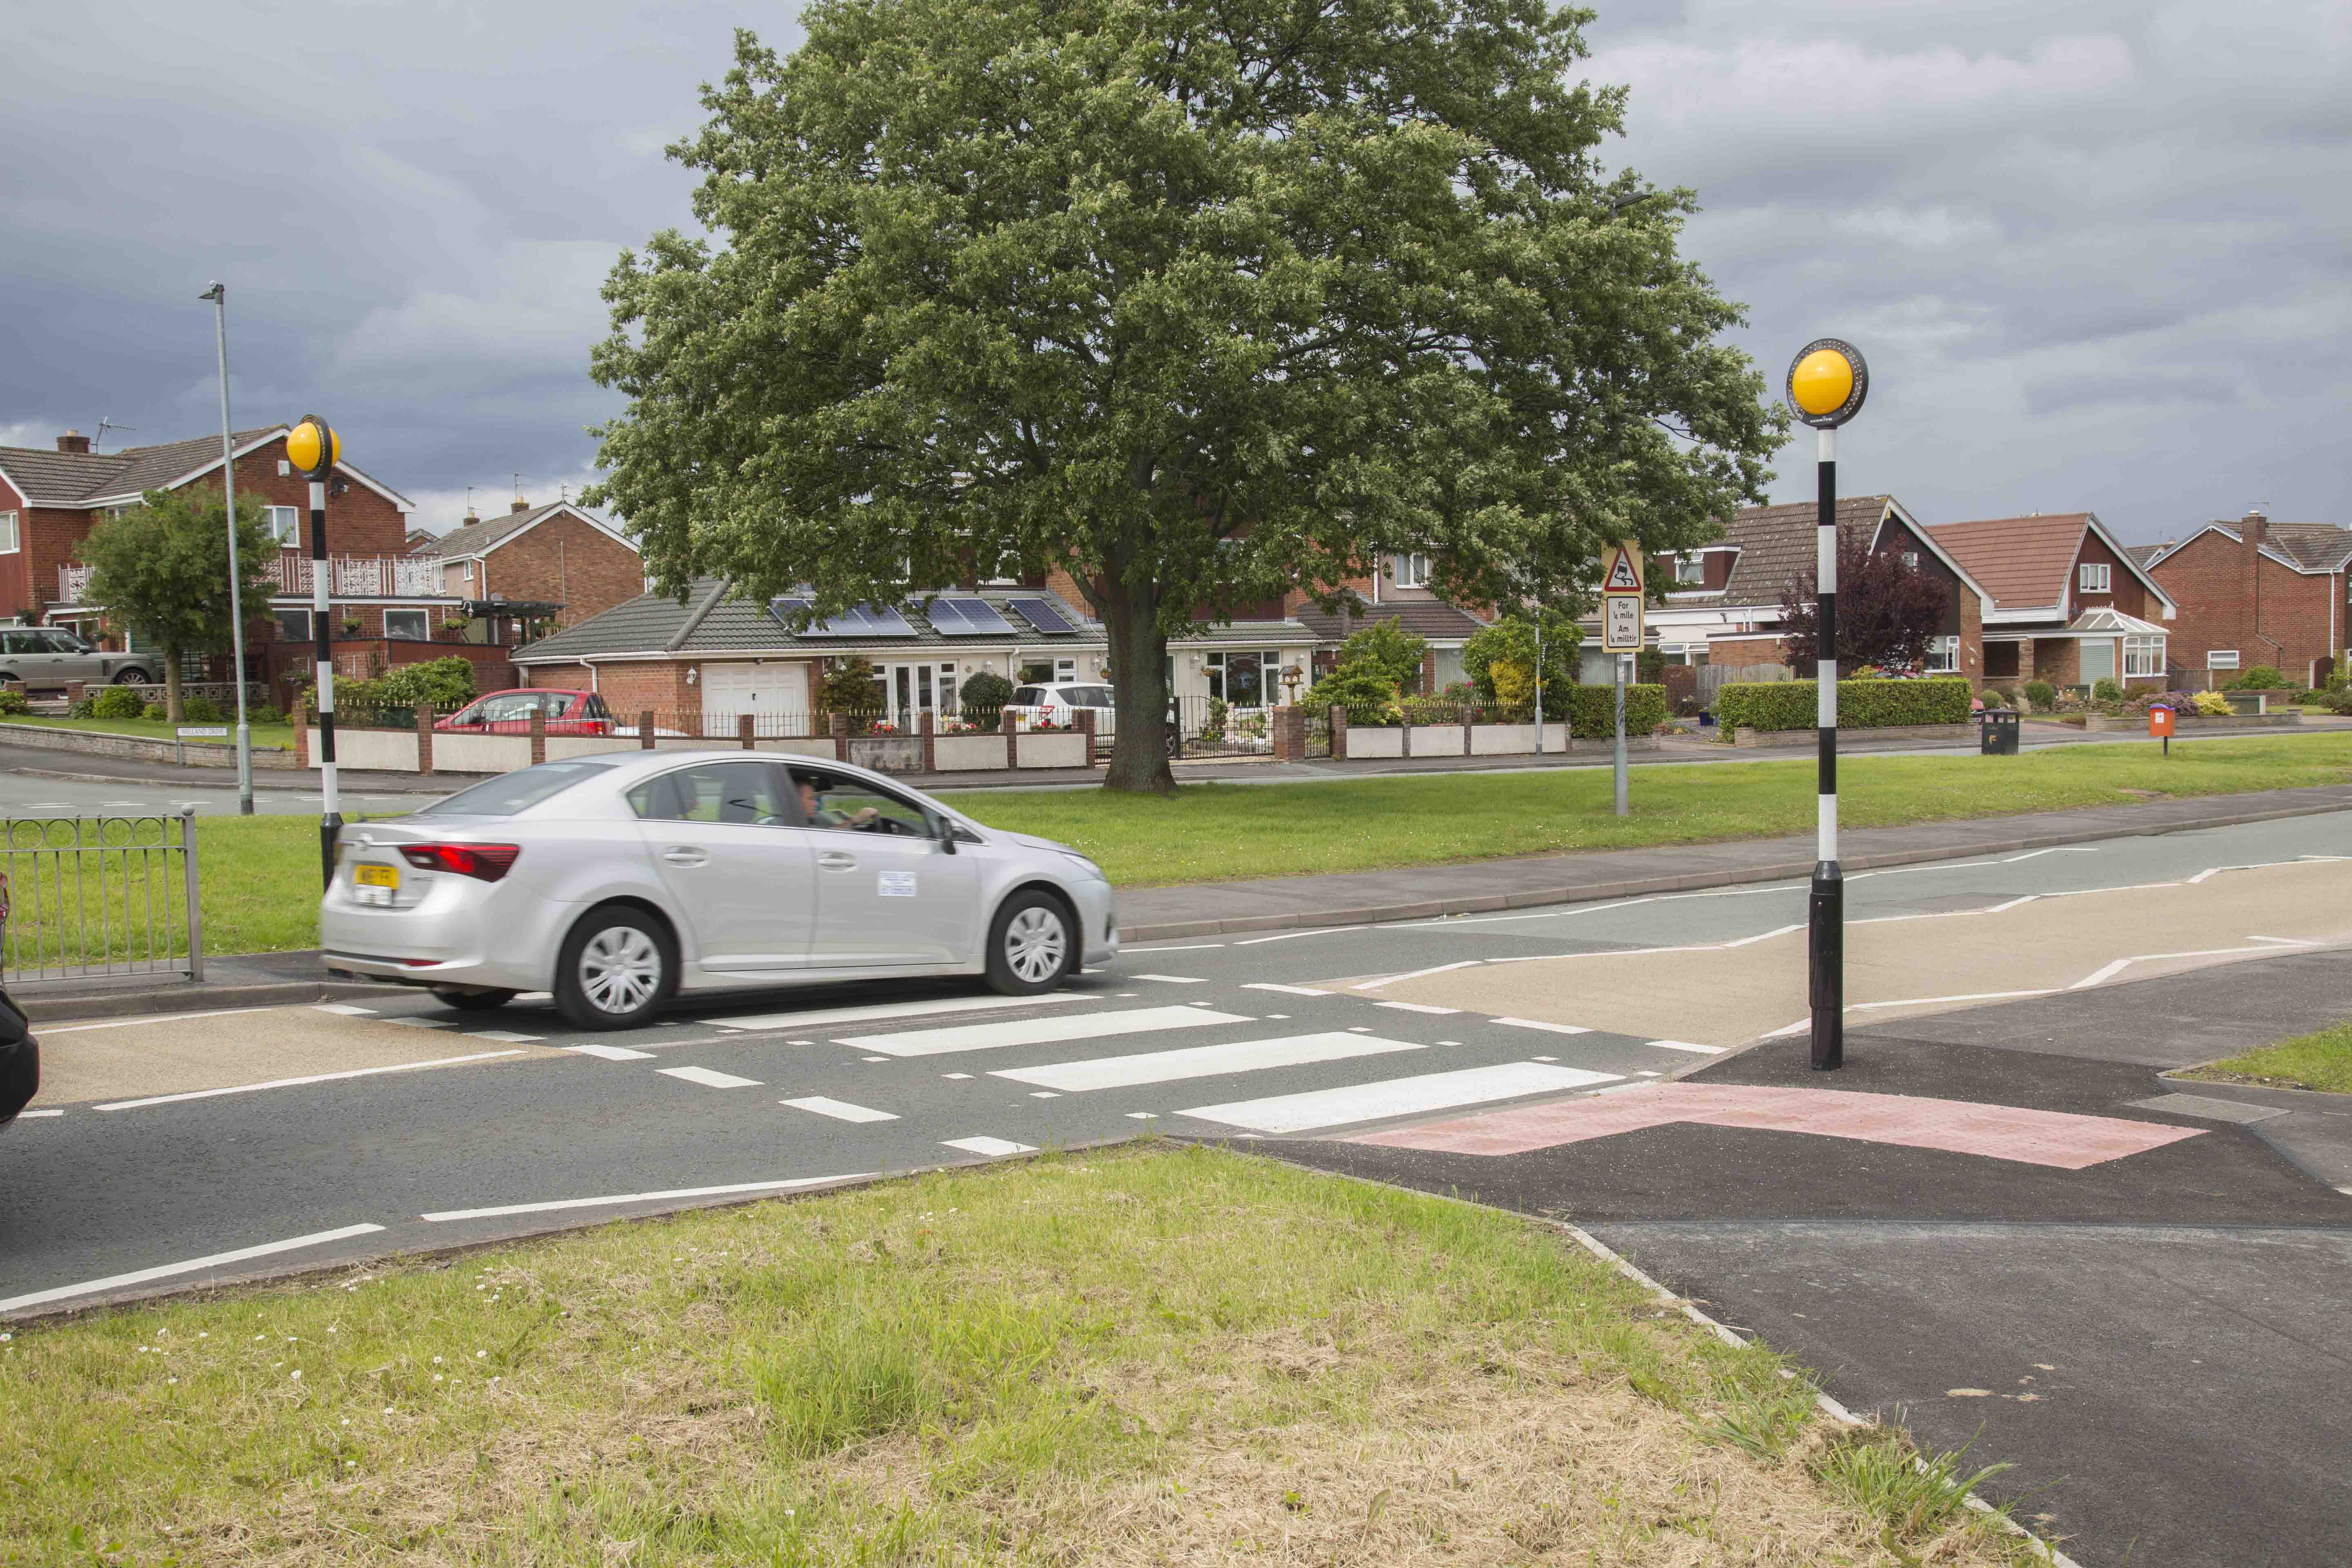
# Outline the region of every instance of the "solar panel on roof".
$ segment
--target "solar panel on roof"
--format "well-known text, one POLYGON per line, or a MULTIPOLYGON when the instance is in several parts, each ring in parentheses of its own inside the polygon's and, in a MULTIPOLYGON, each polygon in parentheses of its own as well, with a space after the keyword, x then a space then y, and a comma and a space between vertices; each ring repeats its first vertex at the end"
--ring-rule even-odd
MULTIPOLYGON (((811 637, 848 638, 912 637, 919 635, 896 608, 859 605, 832 618, 815 621, 800 635, 811 637)), ((791 616, 809 608, 810 601, 804 598, 782 597, 771 600, 771 609, 779 620, 788 621, 791 616)))
POLYGON ((1013 626, 985 600, 969 597, 942 597, 933 601, 927 614, 933 626, 947 635, 984 635, 1013 632, 1013 626))
POLYGON ((1041 634, 1072 634, 1078 630, 1060 607, 1052 600, 1041 598, 1007 598, 1006 604, 1041 634))

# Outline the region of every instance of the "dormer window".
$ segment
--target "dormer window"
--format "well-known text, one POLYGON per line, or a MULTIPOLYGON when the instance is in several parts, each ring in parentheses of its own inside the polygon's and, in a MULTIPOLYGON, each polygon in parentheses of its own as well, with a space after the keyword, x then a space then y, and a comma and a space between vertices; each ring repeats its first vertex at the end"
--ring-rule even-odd
POLYGON ((1697 552, 1677 554, 1675 561, 1675 580, 1678 584, 1703 584, 1705 578, 1705 556, 1697 552))
POLYGON ((1393 581, 1399 588, 1426 589, 1430 581, 1430 557, 1424 553, 1400 553, 1393 557, 1393 581))
POLYGON ((2110 564, 2100 563, 2083 563, 2078 569, 2078 589, 2084 594, 2110 592, 2111 570, 2110 564))

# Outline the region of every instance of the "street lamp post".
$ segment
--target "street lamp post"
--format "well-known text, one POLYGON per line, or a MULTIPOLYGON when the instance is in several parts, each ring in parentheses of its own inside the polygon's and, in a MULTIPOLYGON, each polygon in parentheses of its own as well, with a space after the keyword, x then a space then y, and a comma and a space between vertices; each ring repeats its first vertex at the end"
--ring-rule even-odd
POLYGON ((253 816, 254 805, 245 657, 244 623, 234 486, 234 453, 226 349, 225 285, 216 279, 199 299, 215 303, 223 453, 223 479, 226 521, 230 604, 236 714, 236 743, 239 815, 253 816))
POLYGON ((1835 430, 1859 412, 1867 393, 1867 367, 1859 351, 1839 340, 1822 339, 1807 345, 1790 367, 1786 400, 1798 420, 1817 429, 1817 605, 1818 848, 1809 900, 1809 944, 1811 1068, 1833 1071, 1843 1067, 1843 878, 1837 857, 1837 677, 1836 608, 1838 532, 1836 517, 1835 430))
POLYGON ((337 776, 330 590, 332 574, 327 551, 326 513, 329 480, 340 453, 340 439, 321 418, 306 415, 289 435, 286 447, 289 460, 309 481, 313 614, 316 641, 315 679, 320 728, 322 809, 320 830, 322 885, 331 885, 337 837, 342 825, 337 776))

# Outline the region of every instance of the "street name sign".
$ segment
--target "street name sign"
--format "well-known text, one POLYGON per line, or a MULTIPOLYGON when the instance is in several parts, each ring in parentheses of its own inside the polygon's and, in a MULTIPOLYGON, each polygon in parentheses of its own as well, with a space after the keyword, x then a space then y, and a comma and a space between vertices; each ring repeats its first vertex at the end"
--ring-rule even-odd
POLYGON ((230 731, 226 726, 184 726, 176 727, 176 736, 181 739, 196 738, 226 738, 230 731))

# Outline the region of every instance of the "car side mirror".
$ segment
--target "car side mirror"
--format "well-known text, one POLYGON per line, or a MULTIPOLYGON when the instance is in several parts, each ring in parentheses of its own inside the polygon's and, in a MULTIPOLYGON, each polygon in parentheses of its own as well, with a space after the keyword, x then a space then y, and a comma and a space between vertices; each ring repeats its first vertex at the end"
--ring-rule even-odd
POLYGON ((938 812, 926 812, 926 819, 931 837, 939 843, 941 853, 948 855, 958 854, 955 826, 951 820, 938 812))

